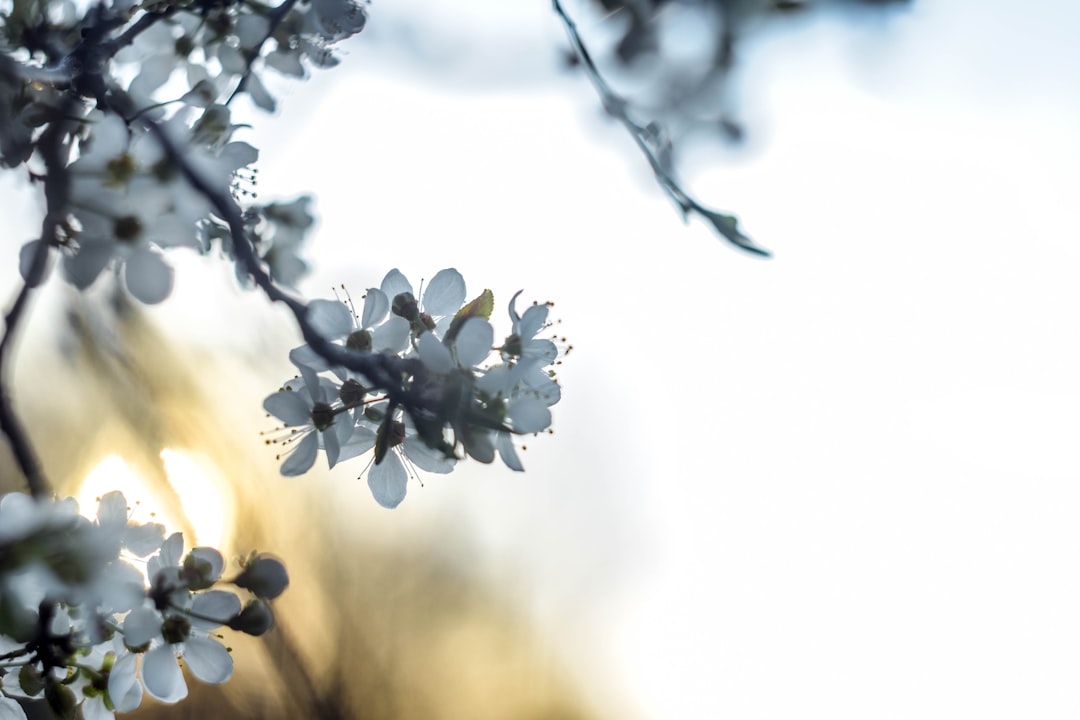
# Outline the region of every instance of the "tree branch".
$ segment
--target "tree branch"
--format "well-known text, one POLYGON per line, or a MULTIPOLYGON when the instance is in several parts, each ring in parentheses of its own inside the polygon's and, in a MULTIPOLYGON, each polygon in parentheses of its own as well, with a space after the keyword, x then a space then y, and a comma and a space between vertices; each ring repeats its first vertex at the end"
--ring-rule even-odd
POLYGON ((16 461, 25 477, 32 496, 39 499, 48 497, 51 492, 29 437, 13 408, 7 388, 10 374, 9 360, 20 322, 25 314, 32 291, 43 283, 48 273, 48 256, 51 248, 57 241, 57 232, 67 200, 68 187, 66 169, 67 147, 63 139, 67 136, 76 100, 69 94, 53 121, 42 134, 38 145, 46 170, 45 180, 46 214, 42 224, 41 235, 33 249, 31 261, 25 273, 24 282, 6 315, 3 335, 0 339, 0 429, 7 437, 16 461))
POLYGON ((361 374, 385 393, 389 399, 411 410, 423 408, 423 401, 413 389, 403 387, 403 378, 423 372, 418 361, 393 357, 380 353, 364 352, 348 349, 327 340, 308 320, 308 305, 279 288, 263 267, 247 234, 240 209, 226 190, 212 186, 191 164, 160 125, 152 120, 144 118, 142 122, 161 145, 169 159, 180 171, 190 185, 208 200, 216 212, 228 225, 233 241, 234 258, 270 300, 286 305, 292 313, 307 344, 329 363, 361 374))
POLYGON ((735 216, 710 209, 703 205, 686 191, 675 177, 670 161, 671 145, 662 128, 654 121, 643 126, 630 117, 628 101, 613 91, 599 71, 577 29, 576 25, 559 0, 553 0, 553 8, 560 18, 567 32, 574 53, 583 66, 590 81, 599 95, 605 111, 624 126, 646 158, 660 186, 678 206, 686 220, 691 213, 699 215, 732 244, 745 251, 766 257, 771 256, 768 251, 758 246, 738 229, 738 222, 735 216))
POLYGON ((297 0, 286 0, 274 8, 268 16, 268 27, 266 33, 260 42, 245 54, 246 69, 229 98, 225 101, 225 105, 230 105, 235 98, 246 89, 255 59, 261 55, 262 48, 286 16, 296 4, 297 0))

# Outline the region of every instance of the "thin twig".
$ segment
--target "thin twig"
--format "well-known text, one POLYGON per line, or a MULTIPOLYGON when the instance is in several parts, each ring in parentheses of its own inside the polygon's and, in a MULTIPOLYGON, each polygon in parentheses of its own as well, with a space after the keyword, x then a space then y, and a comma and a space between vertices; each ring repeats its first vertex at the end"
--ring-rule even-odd
POLYGON ((263 47, 283 20, 296 4, 297 0, 285 0, 281 4, 274 8, 268 16, 268 28, 262 40, 245 54, 246 69, 232 93, 224 105, 229 105, 238 95, 246 89, 254 61, 260 56, 263 47))
POLYGON ((292 313, 307 344, 327 362, 362 374, 378 389, 384 390, 390 400, 410 409, 419 409, 422 403, 411 390, 401 387, 404 376, 417 374, 421 369, 416 361, 389 356, 385 354, 351 350, 327 340, 308 320, 308 305, 281 289, 263 268, 245 228, 241 211, 231 196, 223 189, 214 186, 196 170, 160 125, 151 119, 144 118, 140 120, 160 143, 169 159, 182 173, 190 186, 206 198, 220 217, 226 221, 232 237, 234 258, 270 300, 286 305, 292 313))
POLYGON ((131 26, 120 35, 103 45, 108 57, 113 57, 121 49, 131 44, 137 36, 160 20, 170 17, 180 8, 176 5, 172 5, 159 12, 148 12, 144 14, 131 26))
POLYGON ((675 177, 665 156, 671 150, 662 130, 656 123, 640 124, 629 116, 629 102, 612 90, 599 71, 577 29, 576 25, 559 0, 553 0, 553 8, 560 18, 567 32, 572 47, 600 98, 605 111, 624 126, 646 158, 660 186, 678 206, 686 220, 691 212, 699 215, 732 244, 745 251, 767 257, 771 255, 768 251, 756 245, 739 230, 737 219, 732 215, 713 210, 703 205, 687 192, 675 177))

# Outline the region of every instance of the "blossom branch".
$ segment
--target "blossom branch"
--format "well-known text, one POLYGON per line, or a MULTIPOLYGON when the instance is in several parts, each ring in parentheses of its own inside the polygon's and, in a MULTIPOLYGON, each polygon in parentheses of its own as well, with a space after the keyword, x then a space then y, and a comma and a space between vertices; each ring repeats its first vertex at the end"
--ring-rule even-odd
POLYGON ((137 36, 159 21, 174 15, 180 6, 172 5, 159 12, 148 12, 143 15, 130 27, 117 37, 105 44, 105 51, 110 58, 121 49, 131 44, 137 36))
POLYGON ((152 120, 143 118, 142 122, 160 143, 169 159, 180 171, 190 185, 208 200, 216 212, 227 224, 233 240, 233 252, 236 261, 270 300, 284 304, 292 313, 305 341, 318 354, 330 363, 362 374, 386 393, 388 397, 411 409, 419 408, 419 404, 413 393, 402 388, 402 378, 415 373, 417 363, 376 353, 352 351, 328 341, 311 322, 307 304, 281 289, 263 268, 245 228, 241 210, 229 194, 210 183, 195 169, 160 125, 152 120))
POLYGON ((268 14, 268 28, 262 40, 255 46, 245 53, 245 64, 246 68, 237 85, 224 104, 230 105, 235 98, 246 89, 252 72, 253 63, 261 54, 262 49, 265 44, 273 35, 279 25, 296 4, 297 0, 285 0, 268 14))
POLYGON ((691 213, 699 215, 732 244, 745 251, 766 257, 771 256, 768 251, 756 245, 740 230, 735 216, 710 209, 702 204, 686 191, 674 176, 670 160, 671 145, 660 126, 655 121, 642 126, 629 115, 629 102, 612 90, 598 69, 577 29, 576 25, 563 6, 561 0, 553 0, 553 7, 565 27, 574 53, 586 71, 591 83, 599 95, 605 112, 624 126, 646 158, 659 184, 680 209, 685 221, 691 213))

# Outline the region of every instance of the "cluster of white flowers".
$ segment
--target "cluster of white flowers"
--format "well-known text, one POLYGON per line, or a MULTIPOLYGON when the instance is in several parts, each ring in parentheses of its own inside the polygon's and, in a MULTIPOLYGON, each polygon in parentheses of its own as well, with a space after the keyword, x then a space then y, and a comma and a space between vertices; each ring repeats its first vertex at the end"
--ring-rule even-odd
MULTIPOLYGON (((352 0, 286 1, 272 9, 257 3, 181 2, 139 4, 126 0, 97 5, 80 18, 74 3, 66 0, 47 7, 47 26, 23 11, 0 12, 0 53, 15 39, 26 42, 42 33, 50 34, 47 47, 81 34, 83 40, 49 64, 17 63, 6 54, 0 56, 0 166, 14 167, 32 160, 35 149, 45 157, 48 172, 42 178, 55 180, 49 199, 53 230, 25 245, 19 257, 23 278, 36 283, 37 258, 59 250, 66 279, 81 290, 91 285, 109 266, 121 272, 128 291, 147 305, 163 301, 171 292, 174 274, 162 251, 180 247, 206 252, 219 240, 221 251, 232 257, 235 239, 213 199, 231 194, 254 199, 256 148, 233 138, 231 100, 245 92, 257 106, 270 111, 276 105, 259 76, 266 68, 291 77, 304 78, 308 68, 336 65, 331 45, 362 30, 367 10, 352 0), (38 129, 50 126, 70 136, 70 142, 38 129), (56 147, 41 147, 49 139, 56 147)), ((250 241, 276 281, 291 288, 307 269, 297 252, 312 221, 305 197, 293 204, 252 205, 243 211, 250 241)), ((240 266, 237 275, 246 281, 250 271, 240 266)))
MULTIPOLYGON (((21 246, 18 265, 23 281, 0 336, 0 385, 30 296, 58 266, 65 281, 82 291, 114 273, 133 299, 151 305, 168 299, 175 281, 170 251, 215 252, 234 265, 239 282, 288 307, 308 344, 290 354, 300 374, 264 403, 285 424, 267 441, 283 448, 282 474, 297 475, 310 470, 321 448, 330 464, 372 453, 366 478, 377 501, 386 508, 398 506, 416 469, 445 474, 465 455, 522 470, 513 437, 547 431, 561 390, 553 376, 560 350, 541 334, 549 327, 547 302, 518 312, 516 294, 509 304, 511 328, 500 345, 490 322, 495 298, 488 289, 467 303, 465 282, 455 269, 442 270, 419 294, 396 269, 365 294, 361 313, 348 301, 302 301, 294 290, 308 269, 301 247, 314 223, 309 197, 277 202, 256 202, 258 150, 238 137, 247 124, 235 119, 238 96, 269 112, 276 106, 264 80, 268 71, 295 78, 336 64, 332 46, 364 28, 368 14, 361 0, 283 0, 272 6, 251 0, 43 1, 0 2, 0 168, 19 170, 41 194, 45 207, 40 235, 21 246)), ((215 548, 185 549, 181 535, 166 536, 161 525, 132 523, 122 494, 104 495, 95 522, 82 517, 71 500, 54 502, 29 437, 15 414, 7 387, 0 386, 0 426, 31 494, 0 498, 0 720, 25 719, 21 703, 40 698, 56 718, 104 719, 139 707, 144 694, 165 703, 177 702, 188 694, 180 661, 202 682, 223 683, 234 671, 230 651, 219 642, 218 627, 259 636, 274 624, 269 604, 289 583, 282 563, 253 553, 236 576, 223 580, 224 558, 215 548)))
POLYGON ((500 346, 494 346, 495 331, 489 321, 495 299, 489 289, 467 303, 465 281, 456 269, 443 269, 433 277, 418 299, 406 277, 395 268, 385 276, 379 288, 368 288, 359 314, 350 301, 316 300, 309 303, 318 330, 327 339, 354 352, 372 352, 400 360, 403 391, 416 399, 405 409, 377 389, 365 374, 331 364, 307 344, 292 350, 290 358, 300 373, 263 402, 266 410, 285 424, 266 441, 285 447, 282 475, 295 476, 310 470, 320 449, 325 452, 329 466, 373 451, 373 463, 366 475, 375 500, 388 509, 396 506, 405 498, 409 464, 432 473, 449 473, 456 464, 458 447, 477 460, 490 463, 497 452, 508 468, 523 470, 511 436, 547 431, 551 421, 550 409, 562 396, 553 371, 560 351, 554 341, 537 336, 548 327, 549 303, 535 304, 519 315, 515 295, 509 304, 510 332, 500 346))
POLYGON ((0 685, 0 718, 26 718, 18 703, 10 698, 44 699, 56 717, 70 717, 79 705, 85 720, 99 720, 139 707, 144 694, 166 703, 175 703, 188 695, 180 658, 195 677, 209 683, 223 683, 233 675, 232 656, 213 631, 221 626, 259 636, 274 624, 269 602, 289 584, 284 565, 270 556, 253 554, 244 560, 239 574, 226 581, 221 577, 226 563, 215 548, 197 547, 185 552, 181 533, 166 536, 160 524, 132 522, 124 496, 115 491, 100 498, 95 522, 81 516, 74 500, 40 501, 17 493, 0 498, 0 685), (247 592, 246 604, 232 589, 221 589, 225 583, 247 592))

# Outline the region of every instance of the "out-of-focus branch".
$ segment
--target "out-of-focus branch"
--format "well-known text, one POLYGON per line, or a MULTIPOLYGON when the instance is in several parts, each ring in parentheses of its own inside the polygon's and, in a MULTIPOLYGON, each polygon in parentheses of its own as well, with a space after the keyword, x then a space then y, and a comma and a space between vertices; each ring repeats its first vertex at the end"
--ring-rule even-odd
POLYGON ((67 177, 66 173, 67 145, 65 140, 70 126, 70 120, 76 101, 69 95, 57 113, 57 117, 42 134, 38 146, 46 171, 44 183, 47 207, 39 241, 34 245, 30 262, 23 268, 25 275, 23 284, 6 315, 3 334, 0 338, 0 430, 7 437, 15 459, 26 479, 31 495, 38 499, 48 497, 51 492, 29 437, 15 412, 8 392, 11 354, 20 323, 24 316, 33 290, 45 281, 48 271, 48 256, 50 249, 57 241, 57 232, 67 200, 67 177))
MULTIPOLYGON (((49 489, 28 436, 13 408, 7 388, 10 375, 9 366, 10 352, 19 322, 22 317, 32 289, 29 282, 24 282, 10 309, 5 316, 5 326, 3 336, 0 340, 0 429, 7 438, 16 462, 26 478, 31 495, 37 498, 49 497, 49 489)), ((48 249, 44 244, 39 244, 34 260, 34 267, 46 267, 45 259, 48 249)))
POLYGON ((131 44, 137 36, 159 21, 175 14, 179 7, 175 5, 170 5, 160 12, 148 12, 143 15, 131 26, 118 36, 104 45, 106 55, 111 58, 121 49, 131 44))
POLYGON ((663 129, 656 123, 640 124, 630 116, 628 101, 613 91, 599 71, 573 21, 560 0, 553 0, 553 8, 560 18, 567 32, 573 50, 598 94, 606 112, 624 126, 646 158, 659 184, 680 209, 685 220, 692 213, 700 216, 732 244, 745 251, 766 257, 771 256, 768 251, 756 245, 740 230, 735 216, 710 209, 702 204, 686 191, 675 177, 670 161, 670 143, 663 129))

